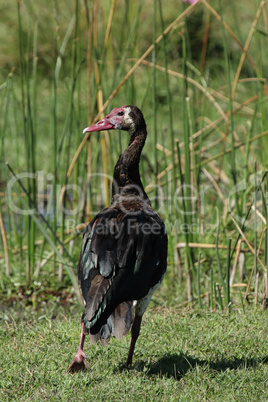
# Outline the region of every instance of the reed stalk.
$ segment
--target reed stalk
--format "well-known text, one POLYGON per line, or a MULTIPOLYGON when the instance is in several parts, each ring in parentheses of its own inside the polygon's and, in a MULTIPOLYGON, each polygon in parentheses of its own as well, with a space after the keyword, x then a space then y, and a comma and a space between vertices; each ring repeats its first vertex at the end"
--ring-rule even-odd
MULTIPOLYGON (((233 178, 235 188, 237 184, 237 175, 236 160, 235 147, 234 130, 233 107, 232 87, 231 82, 231 71, 230 62, 228 54, 228 48, 226 40, 226 34, 223 22, 224 21, 221 0, 219 0, 219 6, 221 18, 221 24, 223 44, 225 59, 226 70, 227 74, 228 90, 228 95, 229 103, 228 101, 229 111, 228 120, 226 124, 225 130, 227 134, 228 129, 230 130, 231 140, 231 174, 233 178), (230 123, 230 129, 229 126, 229 121, 230 123)), ((238 194, 236 190, 235 195, 235 201, 237 214, 241 217, 241 213, 239 203, 238 194)))
MULTIPOLYGON (((153 109, 153 126, 154 144, 156 145, 157 143, 157 101, 156 103, 157 96, 156 73, 156 67, 155 69, 156 61, 156 50, 155 46, 152 52, 153 75, 153 89, 152 93, 153 97, 152 99, 153 109)), ((155 208, 158 209, 158 191, 157 186, 158 182, 157 178, 158 174, 158 151, 156 146, 154 148, 154 173, 155 193, 154 192, 155 200, 155 208)), ((154 10, 153 19, 154 23, 153 26, 153 42, 155 42, 156 38, 157 13, 157 0, 154 0, 154 10)))
POLYGON ((218 296, 218 301, 220 308, 221 311, 225 310, 223 308, 223 304, 221 292, 221 289, 218 283, 216 283, 217 294, 218 296))
POLYGON ((6 232, 3 221, 1 210, 0 211, 0 231, 2 238, 4 247, 5 263, 6 267, 6 271, 5 271, 7 276, 10 276, 11 272, 10 265, 9 253, 6 232))
MULTIPOLYGON (((87 125, 89 126, 91 122, 92 118, 91 91, 91 85, 92 63, 92 36, 93 18, 93 14, 88 12, 87 17, 88 23, 87 46, 87 125)), ((89 222, 92 218, 91 214, 92 208, 92 197, 91 186, 88 180, 90 178, 92 171, 92 147, 91 138, 92 137, 88 136, 87 157, 86 166, 87 164, 87 169, 86 192, 86 213, 89 222)), ((67 176, 70 176, 68 170, 67 176)))
MULTIPOLYGON (((27 170, 28 174, 27 180, 28 192, 32 194, 32 202, 36 205, 36 183, 34 177, 36 171, 35 162, 36 149, 35 144, 34 125, 32 111, 32 107, 30 83, 30 68, 29 63, 30 59, 32 35, 29 22, 27 28, 27 44, 24 43, 24 35, 20 0, 17 0, 18 27, 20 50, 21 87, 22 110, 24 125, 23 124, 24 131, 25 149, 27 164, 27 170)), ((27 231, 28 250, 26 268, 26 275, 27 283, 30 284, 33 269, 35 262, 35 244, 34 246, 36 230, 34 221, 29 214, 26 219, 27 231)), ((30 202, 28 207, 30 210, 30 202)))
POLYGON ((213 303, 214 287, 214 273, 213 266, 211 266, 210 271, 210 292, 209 290, 210 298, 210 309, 213 310, 213 303))
POLYGON ((226 308, 229 313, 230 311, 230 273, 231 255, 230 253, 231 249, 231 243, 232 239, 229 239, 228 244, 227 254, 226 259, 226 265, 225 284, 225 294, 226 308))
MULTIPOLYGON (((167 96, 168 107, 169 121, 169 134, 171 141, 171 147, 172 155, 171 153, 172 158, 171 158, 173 166, 172 173, 172 190, 174 195, 176 191, 176 178, 175 149, 174 132, 173 121, 172 102, 172 98, 170 88, 169 76, 168 71, 168 60, 166 44, 166 36, 167 35, 163 34, 163 40, 162 42, 164 58, 165 77, 167 96)), ((162 2, 163 1, 159 0, 159 9, 160 17, 162 32, 164 32, 164 23, 162 7, 162 2)), ((183 56, 185 64, 186 56, 186 52, 183 56)), ((176 208, 175 210, 175 217, 176 215, 176 208)), ((186 90, 185 93, 186 96, 186 90)))
POLYGON ((257 221, 257 196, 258 192, 257 187, 257 166, 255 161, 254 178, 254 272, 256 276, 258 270, 257 265, 257 255, 258 257, 257 250, 258 246, 257 245, 257 221))
POLYGON ((197 274, 196 276, 197 280, 197 289, 198 303, 200 308, 202 307, 201 298, 201 283, 200 285, 201 274, 200 270, 201 268, 200 264, 201 258, 201 253, 200 251, 198 257, 197 274))
POLYGON ((244 315, 245 313, 245 306, 242 294, 241 289, 239 289, 240 301, 243 313, 244 315))
POLYGON ((216 254, 218 266, 221 282, 221 284, 224 290, 225 295, 226 293, 226 287, 224 279, 222 266, 220 261, 219 250, 219 220, 217 224, 216 241, 216 254))
MULTIPOLYGON (((189 126, 189 119, 190 117, 188 113, 187 103, 189 103, 187 82, 188 81, 184 80, 183 84, 183 107, 182 112, 185 117, 183 120, 184 142, 185 151, 184 180, 182 185, 184 202, 183 204, 184 208, 184 216, 186 229, 185 236, 187 246, 186 247, 186 271, 192 271, 191 277, 195 275, 194 262, 194 256, 191 250, 188 246, 188 244, 192 239, 191 226, 192 228, 192 194, 191 167, 189 126)), ((187 77, 186 62, 186 44, 184 36, 182 39, 183 49, 183 76, 187 77)))
MULTIPOLYGON (((193 295, 192 276, 192 270, 190 264, 191 255, 190 252, 188 235, 188 231, 186 231, 185 234, 185 246, 186 250, 185 257, 185 266, 187 278, 188 298, 189 302, 193 299, 193 295)), ((180 175, 182 203, 183 209, 183 215, 184 223, 187 229, 186 200, 184 189, 184 178, 182 173, 181 158, 180 151, 179 142, 177 142, 178 162, 179 173, 180 175)))
MULTIPOLYGON (((267 174, 266 181, 266 190, 263 204, 266 206, 264 208, 265 212, 266 222, 265 241, 265 265, 267 270, 266 273, 266 278, 267 280, 268 264, 268 228, 267 230, 268 224, 268 207, 267 209, 268 201, 268 176, 267 174)), ((266 290, 268 294, 268 287, 266 290)))

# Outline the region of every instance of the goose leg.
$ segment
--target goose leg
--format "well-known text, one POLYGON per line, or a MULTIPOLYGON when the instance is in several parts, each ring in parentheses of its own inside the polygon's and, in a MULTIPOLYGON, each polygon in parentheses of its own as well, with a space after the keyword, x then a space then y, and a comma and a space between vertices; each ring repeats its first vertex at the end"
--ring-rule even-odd
POLYGON ((84 328, 84 324, 82 321, 81 326, 81 332, 79 345, 78 350, 75 356, 73 361, 69 367, 68 366, 67 372, 71 372, 72 373, 77 372, 83 370, 89 369, 89 366, 86 361, 87 357, 83 351, 84 339, 85 339, 84 328))
POLYGON ((141 323, 143 317, 136 314, 132 325, 131 332, 131 342, 127 359, 126 366, 130 366, 132 364, 132 360, 135 346, 137 340, 139 336, 141 323))

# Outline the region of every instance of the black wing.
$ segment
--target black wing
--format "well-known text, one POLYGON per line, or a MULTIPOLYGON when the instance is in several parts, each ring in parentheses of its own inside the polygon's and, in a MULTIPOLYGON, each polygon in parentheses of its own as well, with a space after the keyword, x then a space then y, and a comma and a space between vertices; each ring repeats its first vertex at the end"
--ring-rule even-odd
POLYGON ((109 333, 114 332, 119 338, 127 332, 130 327, 133 314, 131 310, 133 300, 138 300, 146 296, 150 289, 162 279, 166 269, 167 239, 165 228, 161 219, 149 206, 138 208, 126 213, 118 208, 111 207, 101 211, 87 227, 84 234, 78 269, 79 278, 83 295, 86 305, 83 317, 85 325, 91 335, 97 334, 95 341, 100 338, 109 338, 109 333), (114 315, 124 316, 125 328, 122 322, 115 326, 114 315), (119 331, 118 326, 123 328, 119 331))

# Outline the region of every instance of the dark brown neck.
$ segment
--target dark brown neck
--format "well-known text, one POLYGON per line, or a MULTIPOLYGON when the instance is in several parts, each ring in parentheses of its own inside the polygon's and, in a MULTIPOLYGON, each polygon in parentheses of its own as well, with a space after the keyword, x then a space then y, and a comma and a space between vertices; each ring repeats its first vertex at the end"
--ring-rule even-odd
POLYGON ((140 156, 147 136, 146 127, 141 129, 133 135, 131 137, 130 142, 126 150, 121 154, 115 167, 114 172, 112 190, 112 200, 116 195, 129 196, 139 196, 143 198, 148 198, 145 192, 140 178, 139 167, 140 156))

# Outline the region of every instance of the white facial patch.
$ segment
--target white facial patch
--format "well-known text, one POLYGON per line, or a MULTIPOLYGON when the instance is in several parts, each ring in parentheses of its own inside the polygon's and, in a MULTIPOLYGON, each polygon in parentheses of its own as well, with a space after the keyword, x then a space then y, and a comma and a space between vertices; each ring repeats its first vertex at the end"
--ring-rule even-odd
POLYGON ((133 121, 131 117, 130 116, 131 108, 129 107, 125 107, 124 110, 125 114, 124 112, 124 122, 130 127, 129 132, 130 135, 134 133, 135 131, 135 126, 133 121))

